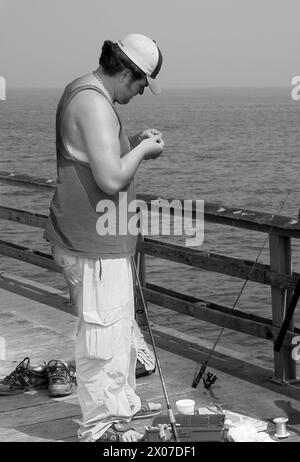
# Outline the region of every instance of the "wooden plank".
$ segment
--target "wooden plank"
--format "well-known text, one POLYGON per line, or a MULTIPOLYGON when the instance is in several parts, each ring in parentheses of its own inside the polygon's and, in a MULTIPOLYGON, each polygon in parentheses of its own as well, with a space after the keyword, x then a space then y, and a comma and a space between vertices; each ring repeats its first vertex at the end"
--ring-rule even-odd
MULTIPOLYGON (((30 279, 14 274, 4 271, 0 271, 0 283, 3 287, 8 296, 10 295, 8 291, 11 286, 31 288, 35 291, 39 291, 47 294, 51 299, 51 296, 56 295, 61 296, 64 300, 68 300, 69 296, 67 295, 65 290, 58 289, 30 279)), ((17 292, 14 292, 12 295, 13 298, 15 298, 17 292)))
MULTIPOLYGON (((293 217, 272 214, 243 208, 244 207, 234 207, 221 204, 216 204, 205 202, 204 205, 204 217, 206 221, 239 228, 268 233, 272 232, 273 233, 300 239, 300 222, 293 217)), ((155 209, 157 209, 157 203, 162 202, 172 203, 175 199, 173 198, 162 198, 158 196, 154 196, 147 194, 138 194, 136 198, 143 200, 147 203, 148 210, 151 210, 151 204, 152 202, 156 204, 155 209)), ((192 216, 195 220, 197 218, 196 211, 196 203, 194 199, 192 209, 192 216)), ((182 214, 184 209, 184 201, 180 199, 182 214)), ((170 207, 170 215, 174 215, 174 211, 170 207)), ((178 214, 180 210, 176 209, 176 214, 178 214)))
POLYGON ((19 319, 18 318, 15 313, 16 312, 5 312, 5 311, 0 313, 0 333, 5 332, 10 329, 14 330, 20 328, 26 329, 26 327, 30 327, 32 325, 28 320, 23 318, 19 319))
MULTIPOLYGON (((64 348, 64 352, 68 351, 72 352, 76 329, 72 327, 72 332, 66 325, 66 332, 62 333, 48 327, 39 325, 21 318, 15 317, 10 321, 3 324, 0 322, 0 335, 5 342, 5 349, 6 359, 13 357, 19 362, 26 356, 30 356, 30 352, 35 348, 37 343, 39 348, 43 348, 48 351, 43 360, 50 359, 48 354, 53 354, 52 346, 62 342, 69 344, 69 348, 64 348), (17 351, 21 356, 16 356, 17 351)), ((0 363, 0 377, 2 376, 2 369, 0 363)), ((6 368, 3 372, 6 374, 6 368)))
POLYGON ((0 428, 8 428, 12 427, 16 429, 21 426, 45 422, 49 422, 52 420, 56 420, 61 418, 72 417, 77 418, 80 414, 80 409, 79 405, 63 402, 52 402, 50 403, 42 404, 38 406, 11 410, 0 413, 0 428))
MULTIPOLYGON (((26 440, 28 437, 34 438, 37 440, 42 439, 48 441, 58 441, 56 440, 63 441, 69 438, 77 438, 77 434, 78 424, 74 420, 81 419, 81 415, 79 411, 75 416, 55 419, 44 422, 35 423, 28 425, 22 425, 17 427, 17 431, 19 432, 18 441, 26 440)), ((2 437, 0 429, 0 441, 5 434, 4 431, 2 437)), ((14 438, 16 437, 14 434, 14 438)))
MULTIPOLYGON (((158 325, 157 323, 153 322, 152 325, 152 332, 154 336, 157 347, 161 348, 167 352, 178 355, 185 358, 196 362, 197 363, 207 359, 208 355, 211 351, 213 344, 191 336, 168 327, 158 325)), ((216 363, 220 369, 221 367, 221 363, 227 366, 231 363, 236 365, 239 361, 239 354, 238 350, 231 353, 232 352, 220 345, 219 344, 214 352, 210 367, 216 367, 216 363)), ((190 385, 192 382, 192 376, 195 370, 191 368, 190 381, 190 385)), ((147 331, 144 334, 147 341, 149 342, 149 335, 147 331)))
POLYGON ((52 256, 48 254, 33 249, 8 242, 0 240, 0 253, 3 255, 20 260, 24 261, 28 263, 48 269, 58 273, 61 272, 61 268, 55 263, 52 256))
POLYGON ((28 336, 31 332, 34 333, 45 333, 53 332, 53 329, 51 329, 47 326, 41 326, 38 322, 33 322, 25 318, 18 316, 18 313, 14 312, 4 312, 1 314, 7 314, 12 315, 8 317, 0 316, 0 334, 5 336, 14 338, 19 336, 23 334, 28 336))
MULTIPOLYGON (((33 301, 40 304, 44 309, 48 309, 49 306, 69 314, 75 317, 74 310, 68 296, 66 296, 63 292, 44 285, 18 276, 14 276, 4 272, 0 274, 0 292, 2 296, 1 301, 2 309, 8 311, 10 307, 19 308, 24 305, 30 307, 33 301)), ((36 320, 40 315, 43 319, 47 314, 36 312, 36 320)), ((51 314, 50 316, 49 322, 51 322, 51 314)))
MULTIPOLYGON (((29 356, 33 364, 40 362, 48 361, 51 359, 63 359, 68 360, 74 358, 74 342, 76 327, 77 323, 73 317, 65 319, 65 324, 63 329, 53 323, 47 322, 48 312, 39 310, 38 315, 32 316, 31 312, 40 308, 37 303, 29 308, 29 320, 25 317, 27 313, 26 308, 26 304, 23 303, 24 317, 20 316, 19 313, 8 313, 13 315, 4 317, 5 321, 1 322, 0 316, 0 335, 5 341, 5 348, 6 362, 0 362, 0 378, 11 372, 24 357, 29 356), (42 325, 38 322, 43 318, 48 325, 42 325), (15 360, 15 364, 10 362, 15 360)), ((51 312, 51 307, 45 310, 51 312)), ((18 299, 22 297, 17 296, 18 299)), ((52 318, 54 317, 52 312, 52 318)))
MULTIPOLYGON (((269 239, 270 243, 270 265, 273 270, 290 275, 292 271, 291 256, 291 243, 290 238, 281 236, 271 235, 269 239)), ((296 366, 291 354, 292 348, 291 344, 292 338, 289 336, 283 344, 280 352, 274 351, 274 378, 282 382, 289 380, 294 380, 296 377, 296 366)), ((274 340, 275 341, 278 335, 284 318, 286 306, 288 305, 291 297, 291 291, 290 291, 271 286, 271 289, 273 325, 278 328, 278 332, 274 340)), ((290 325, 290 330, 294 330, 292 321, 290 325)))
POLYGON ((8 396, 0 396, 0 413, 5 412, 12 410, 19 409, 23 409, 29 407, 35 407, 44 404, 50 403, 53 399, 49 397, 47 389, 43 390, 33 390, 22 392, 19 394, 8 396))
POLYGON ((0 335, 5 338, 7 343, 25 339, 28 338, 38 336, 42 336, 46 337, 54 332, 44 326, 33 325, 32 323, 22 322, 16 321, 16 324, 12 323, 4 325, 0 325, 0 335))
POLYGON ((44 438, 40 438, 34 435, 29 435, 20 431, 16 430, 12 428, 2 429, 0 427, 0 442, 11 443, 17 443, 26 442, 30 443, 37 442, 43 443, 46 442, 50 442, 53 440, 49 440, 44 438))
POLYGON ((50 189, 55 189, 56 185, 56 180, 48 179, 46 179, 34 176, 23 174, 17 174, 13 172, 1 171, 0 172, 0 179, 4 181, 11 182, 21 183, 23 185, 28 185, 33 186, 44 187, 50 189))
POLYGON ((270 265, 263 264, 241 259, 190 248, 145 237, 143 241, 138 241, 138 249, 149 255, 159 258, 161 258, 202 269, 244 279, 262 284, 277 286, 281 288, 285 288, 294 289, 299 278, 300 274, 295 272, 291 275, 281 274, 271 270, 270 265))
POLYGON ((0 396, 0 412, 5 412, 11 410, 21 409, 31 407, 31 408, 45 404, 65 402, 73 404, 78 405, 78 399, 76 391, 76 386, 74 386, 74 392, 70 395, 63 397, 50 397, 47 389, 35 389, 28 391, 22 392, 18 394, 9 396, 0 396))
MULTIPOLYGON (((292 217, 287 217, 246 209, 239 207, 229 207, 225 205, 209 203, 205 201, 204 208, 205 220, 215 223, 238 227, 245 228, 268 233, 272 228, 275 233, 292 237, 300 238, 300 223, 292 217)), ((0 171, 0 179, 12 182, 17 182, 34 186, 45 187, 51 189, 55 189, 56 185, 56 180, 42 178, 34 176, 22 174, 15 174, 14 172, 0 171)), ((137 198, 145 201, 151 208, 151 201, 157 205, 159 202, 164 200, 170 203, 176 199, 172 198, 162 198, 158 196, 146 194, 138 194, 137 198)), ((193 217, 196 218, 195 209, 195 201, 193 201, 193 217)), ((182 205, 182 210, 184 204, 183 200, 179 199, 182 205)))
POLYGON ((0 322, 1 324, 6 322, 10 322, 11 320, 15 318, 15 314, 10 312, 2 312, 1 310, 0 315, 0 322))
MULTIPOLYGON (((180 313, 192 316, 201 320, 244 333, 268 340, 273 340, 278 334, 279 328, 272 325, 271 319, 264 318, 237 310, 232 311, 232 309, 219 305, 175 292, 153 284, 146 284, 146 287, 142 287, 145 299, 152 303, 180 313)), ((294 336, 300 333, 300 329, 296 329, 292 332, 288 331, 284 342, 288 344, 294 336)))
MULTIPOLYGON (((277 234, 300 239, 300 225, 299 221, 292 217, 278 215, 246 209, 239 207, 230 207, 220 204, 204 203, 204 217, 206 221, 214 223, 262 232, 277 234)), ((156 210, 159 203, 167 203, 171 204, 174 200, 181 203, 180 210, 176 208, 176 215, 180 212, 183 214, 184 206, 184 200, 171 198, 163 198, 156 196, 145 194, 138 194, 137 199, 146 202, 149 212, 154 205, 156 210)), ((18 216, 20 210, 3 207, 0 207, 0 218, 16 221, 25 219, 25 214, 23 218, 18 216)), ((30 224, 30 220, 33 226, 44 227, 42 223, 45 216, 28 212, 24 224, 30 224)), ((44 186, 47 182, 53 180, 35 180, 31 181, 29 177, 27 181, 19 180, 25 183, 40 186, 44 186)), ((6 175, 2 172, 3 179, 10 181, 19 181, 16 175, 6 175)), ((196 208, 196 203, 194 199, 192 210, 192 218, 197 219, 196 208)), ((170 216, 174 215, 174 209, 171 207, 167 208, 170 216)))
POLYGON ((33 337, 34 342, 30 342, 30 338, 25 335, 18 341, 6 341, 6 361, 15 361, 20 362, 26 357, 30 357, 33 363, 44 361, 48 361, 52 359, 61 359, 68 360, 74 357, 74 341, 66 337, 52 336, 47 335, 43 337, 39 336, 33 337))
POLYGON ((34 227, 45 228, 45 221, 47 217, 44 215, 13 208, 9 207, 0 206, 0 218, 16 222, 34 227))
MULTIPOLYGON (((12 333, 7 334, 4 336, 6 344, 6 356, 9 357, 11 352, 15 355, 16 351, 20 352, 23 356, 19 356, 20 361, 25 357, 30 356, 37 349, 45 348, 43 349, 49 352, 47 356, 52 352, 52 346, 56 346, 62 339, 60 335, 55 332, 48 331, 44 328, 39 329, 34 327, 29 330, 28 335, 25 331, 22 335, 20 333, 17 337, 12 333)), ((66 344, 70 340, 66 338, 65 340, 66 344)))
MULTIPOLYGON (((298 279, 300 278, 300 273, 294 272, 291 276, 279 273, 271 270, 269 265, 258 263, 251 261, 226 256, 184 247, 179 245, 162 242, 152 239, 146 238, 138 243, 138 249, 141 254, 141 268, 145 266, 143 254, 146 254, 210 271, 216 272, 234 277, 245 279, 247 278, 251 281, 263 284, 275 286, 282 288, 294 289, 298 279)), ((61 272, 61 268, 57 266, 51 255, 26 247, 0 240, 0 253, 7 256, 57 272, 61 272)), ((139 275, 142 279, 146 276, 139 275)))

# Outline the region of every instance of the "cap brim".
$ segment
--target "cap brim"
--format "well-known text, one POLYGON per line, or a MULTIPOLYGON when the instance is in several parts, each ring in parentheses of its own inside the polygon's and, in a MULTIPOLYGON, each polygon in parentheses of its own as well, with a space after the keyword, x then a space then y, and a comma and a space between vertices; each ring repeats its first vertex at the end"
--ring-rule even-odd
POLYGON ((147 79, 149 87, 151 91, 154 95, 158 95, 161 94, 162 91, 160 86, 156 80, 148 76, 147 75, 147 79))

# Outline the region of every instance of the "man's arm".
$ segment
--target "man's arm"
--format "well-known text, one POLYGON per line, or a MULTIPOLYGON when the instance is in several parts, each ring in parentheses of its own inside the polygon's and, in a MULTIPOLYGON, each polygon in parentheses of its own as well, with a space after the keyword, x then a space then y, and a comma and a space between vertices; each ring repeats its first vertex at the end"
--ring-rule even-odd
POLYGON ((82 144, 84 152, 87 154, 92 172, 95 180, 100 189, 109 194, 114 194, 120 191, 127 184, 131 181, 141 161, 145 158, 154 158, 160 155, 163 149, 163 141, 157 136, 153 136, 144 140, 124 156, 120 159, 119 128, 119 124, 116 116, 110 105, 103 96, 93 93, 87 92, 80 102, 80 107, 76 112, 76 125, 82 144))

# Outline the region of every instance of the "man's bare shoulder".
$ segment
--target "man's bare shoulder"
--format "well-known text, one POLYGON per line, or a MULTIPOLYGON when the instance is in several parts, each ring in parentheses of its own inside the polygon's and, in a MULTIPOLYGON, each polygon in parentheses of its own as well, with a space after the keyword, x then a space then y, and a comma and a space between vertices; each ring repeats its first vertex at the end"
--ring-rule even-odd
POLYGON ((70 109, 76 110, 80 109, 81 110, 89 109, 102 112, 103 111, 108 112, 114 114, 113 109, 109 101, 104 94, 101 93, 94 89, 86 89, 76 94, 72 100, 69 105, 70 109))
MULTIPOLYGON (((110 107, 110 104, 106 97, 95 89, 91 88, 92 89, 86 89, 83 91, 81 91, 75 95, 71 102, 79 104, 85 104, 87 100, 89 102, 93 101, 98 102, 104 102, 106 106, 110 107)), ((102 90, 99 86, 98 82, 93 73, 89 73, 74 80, 69 84, 70 89, 73 90, 76 88, 86 86, 92 86, 99 89, 100 91, 102 90)))
MULTIPOLYGON (((77 93, 71 100, 66 109, 66 115, 67 119, 75 121, 84 118, 87 114, 97 116, 97 118, 102 117, 111 119, 116 119, 116 115, 109 100, 101 93, 94 89, 86 89, 77 93)), ((70 85, 72 90, 81 86, 92 85, 101 91, 96 78, 91 74, 87 74, 73 81, 70 85)))

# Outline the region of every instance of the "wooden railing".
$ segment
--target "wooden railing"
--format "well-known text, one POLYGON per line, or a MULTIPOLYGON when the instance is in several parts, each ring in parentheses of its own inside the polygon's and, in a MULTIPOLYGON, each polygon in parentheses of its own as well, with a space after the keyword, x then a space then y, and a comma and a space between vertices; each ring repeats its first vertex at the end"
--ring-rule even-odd
MULTIPOLYGON (((270 265, 195 249, 146 237, 140 239, 138 244, 140 277, 142 282, 143 294, 146 301, 196 318, 223 327, 275 342, 284 318, 285 312, 300 274, 292 271, 291 238, 300 239, 300 223, 293 218, 238 208, 232 208, 222 205, 205 203, 204 213, 205 221, 235 227, 261 232, 269 234, 270 265), (265 285, 271 286, 272 319, 270 319, 233 309, 159 286, 147 283, 145 276, 145 254, 213 272, 219 273, 265 285)), ((300 334, 300 330, 291 322, 280 352, 274 352, 274 379, 285 384, 296 379, 296 366, 291 354, 293 337, 300 334)), ((4 255, 59 272, 60 270, 53 260, 51 255, 4 241, 0 241, 0 253, 4 255)), ((0 205, 0 218, 43 229, 45 224, 46 216, 0 205)), ((1 180, 28 186, 51 189, 55 188, 55 181, 0 171, 1 180)), ((138 195, 138 199, 142 199, 150 206, 152 201, 157 201, 162 198, 148 195, 138 195)), ((166 347, 169 340, 161 340, 161 346, 166 347)), ((143 317, 139 309, 140 320, 143 324, 143 317)), ((137 291, 136 296, 141 301, 137 291)), ((167 199, 170 203, 173 199, 167 199)))

